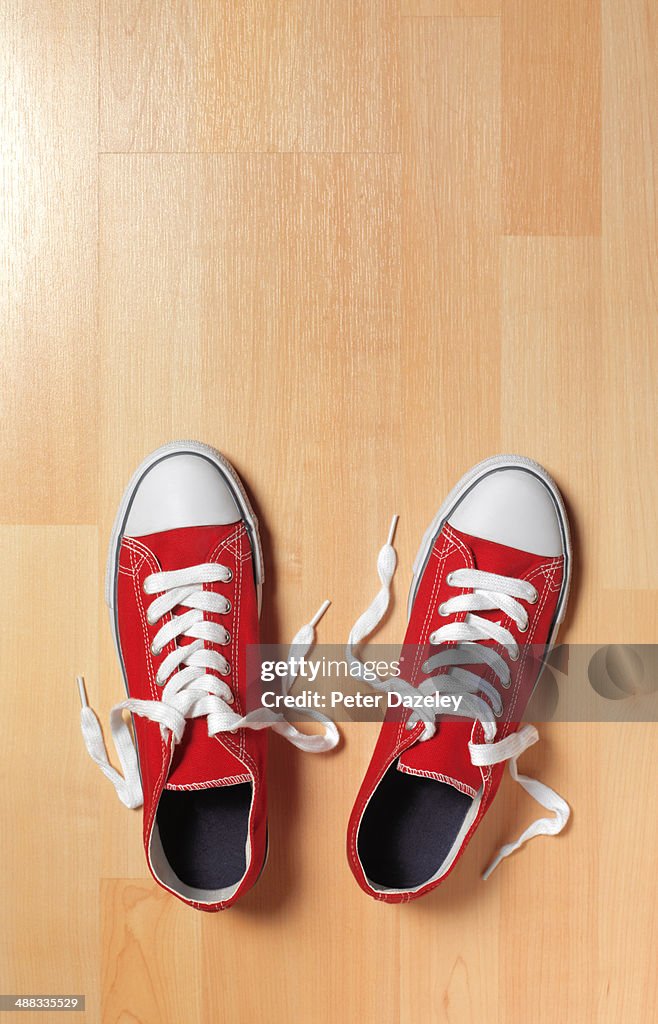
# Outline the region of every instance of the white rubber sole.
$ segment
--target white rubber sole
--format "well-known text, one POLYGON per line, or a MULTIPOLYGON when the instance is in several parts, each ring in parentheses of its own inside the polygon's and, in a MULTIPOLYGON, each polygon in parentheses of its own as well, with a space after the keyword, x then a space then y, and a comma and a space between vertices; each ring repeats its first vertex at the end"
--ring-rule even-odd
POLYGON ((115 609, 115 598, 118 570, 119 550, 125 526, 135 492, 144 475, 158 462, 165 458, 180 454, 195 454, 203 457, 213 464, 222 475, 231 491, 248 530, 253 554, 255 577, 258 599, 258 607, 260 613, 264 572, 263 558, 257 520, 240 479, 229 461, 218 451, 202 443, 193 441, 180 441, 170 443, 157 449, 145 458, 133 475, 122 497, 115 519, 110 538, 105 577, 105 598, 110 614, 110 619, 116 650, 123 668, 118 638, 115 609))
POLYGON ((572 556, 571 542, 567 515, 563 500, 556 484, 547 472, 537 463, 527 458, 511 455, 492 457, 481 462, 465 474, 449 494, 424 534, 419 550, 413 565, 413 576, 409 594, 407 611, 410 616, 420 581, 436 539, 460 500, 482 479, 489 474, 506 469, 516 469, 531 473, 542 481, 550 493, 556 509, 562 537, 565 560, 565 572, 555 617, 548 642, 548 648, 552 646, 559 626, 564 617, 570 585, 572 556))

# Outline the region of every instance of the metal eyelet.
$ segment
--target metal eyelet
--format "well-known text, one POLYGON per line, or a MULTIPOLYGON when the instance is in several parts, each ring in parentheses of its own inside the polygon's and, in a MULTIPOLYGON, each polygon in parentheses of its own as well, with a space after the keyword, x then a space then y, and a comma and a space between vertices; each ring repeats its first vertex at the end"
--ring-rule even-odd
POLYGON ((233 574, 232 570, 228 567, 225 567, 227 575, 225 577, 223 582, 227 583, 232 581, 233 579, 233 574))
POLYGON ((533 597, 528 599, 528 603, 533 605, 537 603, 539 596, 537 590, 533 588, 534 590, 534 595, 533 597))
POLYGON ((231 601, 229 599, 225 599, 226 601, 226 606, 224 610, 221 614, 227 614, 231 611, 232 607, 231 601))
POLYGON ((447 613, 448 614, 445 610, 445 603, 443 603, 439 606, 438 610, 438 614, 442 617, 446 617, 447 613))
POLYGON ((518 628, 520 633, 525 633, 528 631, 529 627, 529 620, 527 620, 525 626, 523 627, 519 626, 518 628))
POLYGON ((230 634, 226 629, 225 632, 226 635, 224 640, 220 642, 220 645, 223 646, 229 645, 231 641, 231 637, 230 634))
POLYGON ((452 582, 454 578, 454 574, 455 573, 451 572, 447 574, 446 578, 446 582, 448 585, 452 585, 452 582))
POLYGON ((514 662, 518 662, 519 658, 519 654, 517 651, 516 655, 515 655, 510 652, 508 654, 510 661, 514 662))
POLYGON ((153 643, 150 646, 151 654, 156 657, 160 654, 162 649, 161 648, 157 648, 157 650, 153 643))

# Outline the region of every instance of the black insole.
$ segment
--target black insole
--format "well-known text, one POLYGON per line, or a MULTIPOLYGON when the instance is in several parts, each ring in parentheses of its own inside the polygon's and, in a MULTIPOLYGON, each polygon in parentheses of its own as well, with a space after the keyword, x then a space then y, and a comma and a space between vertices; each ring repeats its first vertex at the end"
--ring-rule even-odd
POLYGON ((172 869, 180 880, 191 887, 209 890, 223 889, 236 884, 244 875, 246 868, 246 846, 252 791, 251 783, 240 784, 203 790, 187 791, 164 790, 161 795, 157 813, 157 820, 162 847, 172 869))
POLYGON ((444 783, 398 771, 395 762, 387 771, 368 804, 361 822, 357 843, 358 854, 367 878, 382 887, 396 889, 412 889, 428 881, 438 870, 451 849, 472 803, 469 796, 444 783))

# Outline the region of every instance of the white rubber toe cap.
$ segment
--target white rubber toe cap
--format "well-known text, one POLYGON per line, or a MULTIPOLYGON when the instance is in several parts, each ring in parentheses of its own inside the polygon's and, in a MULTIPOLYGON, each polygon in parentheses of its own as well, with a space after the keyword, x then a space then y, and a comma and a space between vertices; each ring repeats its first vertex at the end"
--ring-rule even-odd
POLYGON ((215 465, 201 455, 187 452, 165 456, 150 467, 139 481, 133 495, 124 529, 126 535, 137 537, 183 527, 220 525, 238 522, 242 517, 229 485, 215 465))
POLYGON ((480 478, 465 494, 449 517, 448 522, 458 530, 467 534, 541 556, 554 557, 564 554, 565 550, 556 504, 548 486, 540 477, 529 471, 513 468, 503 468, 494 470, 480 478))

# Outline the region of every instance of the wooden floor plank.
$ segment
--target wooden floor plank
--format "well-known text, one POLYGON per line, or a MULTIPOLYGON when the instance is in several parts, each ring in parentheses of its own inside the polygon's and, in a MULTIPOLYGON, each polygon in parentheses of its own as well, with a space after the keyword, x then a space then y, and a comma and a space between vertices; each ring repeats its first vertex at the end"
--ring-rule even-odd
MULTIPOLYGON (((597 943, 602 917, 607 913, 599 895, 606 889, 603 854, 610 828, 622 827, 624 812, 623 798, 610 802, 608 782, 616 767, 605 756, 605 730, 601 724, 559 722, 539 725, 540 742, 522 756, 518 770, 554 788, 569 804, 573 812, 564 832, 556 837, 537 837, 501 865, 485 884, 498 885, 502 910, 498 933, 499 951, 499 1012, 501 1022, 532 1020, 548 1021, 554 1013, 558 1019, 598 1020, 594 1006, 605 981, 597 943)), ((515 839, 532 822, 546 813, 507 774, 498 800, 501 825, 492 837, 492 849, 515 839)))
POLYGON ((595 235, 601 232, 601 48, 600 7, 598 0, 557 0, 549 5, 540 0, 504 0, 502 20, 502 112, 504 232, 513 235, 595 235))
POLYGON ((402 381, 404 458, 399 461, 400 544, 409 530, 412 557, 423 533, 447 493, 468 466, 498 450, 500 342, 500 212, 499 189, 500 154, 499 23, 494 19, 417 19, 404 23, 402 58, 402 120, 404 126, 402 168, 402 381), (420 482, 424 499, 418 502, 420 482))
POLYGON ((658 939, 658 924, 654 894, 647 880, 658 857, 658 823, 655 815, 647 813, 642 780, 647 780, 647 767, 655 759, 656 723, 627 723, 599 726, 601 741, 606 750, 605 767, 598 791, 606 796, 602 811, 601 869, 598 881, 598 904, 602 909, 598 934, 598 954, 602 968, 602 982, 598 989, 597 1008, 601 1024, 614 1024, 622 1015, 625 1019, 641 1022, 658 1007, 658 982, 655 966, 655 950, 658 939), (615 835, 624 835, 623 842, 615 841, 615 835))
MULTIPOLYGON (((385 529, 396 489, 395 464, 390 455, 399 424, 399 160, 384 156, 260 156, 106 157, 103 161, 101 200, 101 329, 104 340, 103 376, 114 383, 104 398, 100 419, 108 456, 103 481, 103 529, 109 531, 115 500, 137 463, 150 448, 172 437, 201 436, 232 459, 250 487, 264 528, 270 581, 266 593, 265 637, 285 641, 328 595, 336 604, 323 624, 324 638, 344 639, 354 599, 353 560, 360 556, 340 539, 361 514, 366 528, 385 529), (325 553, 322 574, 314 569, 320 551, 325 553), (139 424, 136 430, 122 430, 123 423, 139 424)), ((363 551, 362 573, 372 568, 372 551, 363 551)), ((361 589, 365 601, 371 592, 369 576, 361 589)))
POLYGON ((401 0, 401 14, 405 16, 426 17, 477 17, 500 16, 504 0, 401 0))
POLYGON ((502 242, 503 305, 502 390, 501 419, 503 449, 531 456, 553 473, 569 506, 575 551, 574 578, 567 623, 571 641, 591 642, 586 629, 597 617, 588 615, 593 602, 598 602, 609 538, 604 538, 600 510, 606 502, 596 456, 613 441, 602 392, 601 268, 600 239, 552 238, 508 238, 502 242))
POLYGON ((0 9, 0 59, 4 83, 0 115, 0 194, 1 198, 0 333, 2 444, 0 448, 0 523, 93 523, 97 490, 96 377, 92 371, 96 354, 96 331, 97 3, 92 0, 35 4, 12 0, 0 9))
MULTIPOLYGON (((86 1011, 75 1017, 85 1023, 99 1020, 99 980, 100 948, 98 901, 100 842, 96 813, 102 784, 100 773, 92 771, 80 732, 80 708, 75 682, 76 673, 85 673, 92 696, 98 679, 98 625, 94 611, 99 578, 96 572, 97 532, 94 527, 6 526, 0 527, 0 563, 4 569, 0 606, 0 638, 7 695, 3 708, 2 829, 3 882, 0 888, 0 904, 3 927, 0 931, 0 991, 24 995, 76 994, 86 996, 86 1011)), ((25 1019, 25 1012, 9 1013, 6 1021, 25 1019)))
POLYGON ((200 956, 199 938, 200 924, 199 915, 152 884, 138 879, 103 880, 100 887, 100 911, 102 926, 102 1010, 97 1019, 109 1024, 131 1021, 165 1024, 174 1021, 199 1021, 201 1017, 201 991, 194 981, 199 968, 200 956))
POLYGON ((297 0, 293 3, 263 5, 251 0, 237 4, 209 4, 199 0, 161 4, 154 0, 102 0, 101 35, 101 150, 106 151, 237 151, 388 152, 397 149, 397 74, 396 70, 397 6, 394 0, 380 0, 364 5, 342 0, 297 0))
POLYGON ((658 11, 653 3, 636 0, 603 3, 604 95, 602 284, 603 288, 603 392, 606 397, 606 431, 615 441, 602 455, 602 484, 619 499, 602 504, 602 514, 606 535, 615 539, 605 564, 605 585, 614 588, 658 588, 658 559, 647 556, 645 544, 629 544, 627 538, 651 536, 658 499, 658 435, 656 428, 658 409, 658 319, 656 315, 658 268, 658 212, 655 182, 658 171, 658 139, 654 114, 658 100, 658 68, 654 57, 658 35, 658 11))

